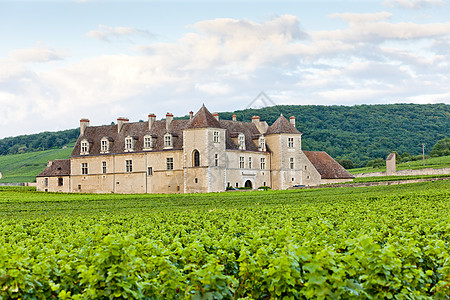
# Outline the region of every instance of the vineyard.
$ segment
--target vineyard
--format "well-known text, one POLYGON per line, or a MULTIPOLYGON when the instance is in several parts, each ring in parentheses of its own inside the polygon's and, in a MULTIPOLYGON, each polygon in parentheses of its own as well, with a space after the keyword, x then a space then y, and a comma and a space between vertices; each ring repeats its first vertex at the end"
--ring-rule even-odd
POLYGON ((126 298, 137 299, 423 299, 449 299, 450 290, 450 180, 393 186, 280 191, 236 192, 210 194, 158 195, 120 195, 58 194, 39 193, 27 188, 0 188, 0 299, 45 299, 49 298, 72 299, 126 298))

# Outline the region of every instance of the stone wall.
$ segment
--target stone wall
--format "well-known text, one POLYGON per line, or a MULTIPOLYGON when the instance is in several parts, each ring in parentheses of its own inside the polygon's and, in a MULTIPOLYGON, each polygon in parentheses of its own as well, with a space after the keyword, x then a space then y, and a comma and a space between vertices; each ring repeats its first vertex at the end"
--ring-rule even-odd
MULTIPOLYGON (((423 168, 425 169, 415 170, 410 169, 404 170, 398 170, 394 173, 388 175, 390 176, 411 176, 432 175, 439 175, 450 174, 450 168, 432 169, 434 168, 423 168)), ((386 172, 374 172, 370 173, 360 173, 354 174, 356 178, 374 177, 383 176, 387 176, 386 172)))

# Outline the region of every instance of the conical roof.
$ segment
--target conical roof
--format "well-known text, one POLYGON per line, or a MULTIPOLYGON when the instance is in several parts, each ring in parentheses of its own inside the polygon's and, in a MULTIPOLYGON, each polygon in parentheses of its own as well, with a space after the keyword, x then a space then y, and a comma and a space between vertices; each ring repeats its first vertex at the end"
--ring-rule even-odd
POLYGON ((207 108, 203 105, 200 109, 194 116, 185 129, 202 128, 221 128, 221 126, 218 120, 209 112, 207 108))
POLYGON ((267 129, 266 135, 275 134, 285 133, 292 134, 301 134, 283 115, 279 115, 281 116, 267 129))

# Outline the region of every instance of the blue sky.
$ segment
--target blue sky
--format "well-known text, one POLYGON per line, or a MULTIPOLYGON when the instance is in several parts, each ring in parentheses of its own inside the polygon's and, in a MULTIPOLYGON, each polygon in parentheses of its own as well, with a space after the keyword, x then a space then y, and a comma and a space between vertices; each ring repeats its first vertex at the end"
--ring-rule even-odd
POLYGON ((441 0, 321 1, 72 1, 14 1, 0 0, 0 138, 44 131, 52 131, 77 127, 81 118, 89 118, 93 125, 107 124, 121 116, 129 117, 131 122, 146 118, 147 114, 155 112, 160 119, 169 111, 176 116, 186 115, 190 110, 197 111, 203 103, 213 112, 243 110, 262 90, 277 104, 310 104, 333 105, 376 104, 407 102, 418 103, 450 103, 450 2, 441 0))

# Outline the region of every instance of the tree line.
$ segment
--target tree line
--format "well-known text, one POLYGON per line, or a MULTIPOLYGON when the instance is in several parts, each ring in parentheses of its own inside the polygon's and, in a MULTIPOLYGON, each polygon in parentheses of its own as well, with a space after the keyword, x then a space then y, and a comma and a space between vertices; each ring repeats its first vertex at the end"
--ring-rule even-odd
MULTIPOLYGON (((233 113, 237 115, 237 120, 249 122, 254 115, 260 116, 262 121, 266 121, 270 125, 282 114, 288 118, 292 116, 296 116, 296 127, 302 134, 302 149, 312 151, 325 151, 348 168, 370 165, 376 160, 385 159, 388 154, 395 151, 403 158, 412 160, 422 154, 422 144, 425 144, 425 151, 427 155, 444 155, 448 143, 442 142, 441 149, 432 153, 432 148, 438 141, 448 138, 450 130, 450 105, 444 104, 388 104, 386 105, 325 106, 313 105, 282 105, 256 109, 250 109, 220 113, 220 118, 231 120, 233 113)), ((79 134, 79 129, 71 129, 57 132, 50 132, 0 139, 0 155, 13 154, 57 148, 75 142, 79 134)))

